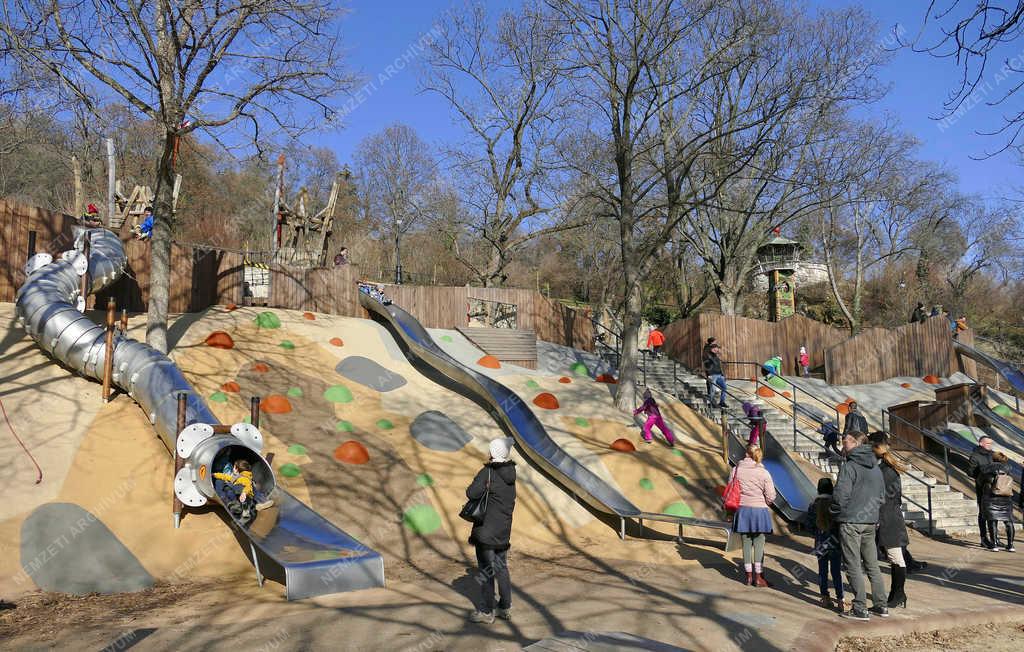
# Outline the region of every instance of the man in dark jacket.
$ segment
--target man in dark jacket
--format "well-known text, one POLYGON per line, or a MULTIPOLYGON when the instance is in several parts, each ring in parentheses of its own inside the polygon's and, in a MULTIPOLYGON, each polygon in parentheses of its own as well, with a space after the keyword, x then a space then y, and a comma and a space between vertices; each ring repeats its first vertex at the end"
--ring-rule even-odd
POLYGON ((999 539, 999 523, 1004 524, 1006 535, 1005 551, 1015 552, 1012 495, 1012 479, 1006 455, 1000 451, 992 454, 993 463, 981 468, 978 476, 981 489, 982 500, 981 511, 987 519, 989 550, 998 551, 1002 545, 999 539), (1000 477, 1005 484, 1004 491, 1000 491, 1000 477))
POLYGON ((981 544, 984 548, 992 548, 993 543, 987 535, 988 529, 988 520, 985 516, 983 505, 984 494, 981 482, 981 473, 983 469, 992 463, 992 453, 993 440, 989 437, 983 436, 978 439, 978 444, 972 452, 968 461, 968 474, 974 479, 976 500, 979 510, 978 520, 981 544))
POLYGON ((855 594, 852 611, 842 613, 843 617, 859 620, 868 620, 869 612, 866 607, 866 595, 862 570, 867 573, 871 586, 872 607, 870 612, 881 617, 888 617, 887 599, 883 578, 879 569, 875 533, 880 507, 884 500, 884 479, 871 446, 867 444, 867 435, 861 431, 844 435, 843 447, 847 460, 841 467, 836 481, 831 510, 839 523, 840 540, 847 568, 848 580, 855 594))
POLYGON ((722 408, 726 408, 726 391, 727 387, 720 355, 721 349, 717 343, 712 343, 707 355, 703 361, 704 370, 708 383, 708 398, 712 408, 716 402, 712 387, 717 387, 719 391, 718 407, 722 408))
POLYGON ((469 540, 475 547, 480 575, 478 579, 481 585, 483 605, 471 615, 472 622, 491 624, 495 618, 495 580, 497 580, 499 599, 497 606, 497 616, 511 621, 511 583, 507 563, 507 553, 509 549, 513 514, 516 498, 516 474, 515 463, 509 460, 512 443, 512 439, 500 438, 490 442, 490 461, 479 471, 466 492, 467 498, 476 499, 487 494, 487 506, 483 523, 473 527, 469 540))
POLYGON ((866 419, 858 410, 858 406, 855 401, 851 401, 848 405, 848 412, 845 418, 844 424, 843 435, 854 433, 868 433, 868 427, 866 419))

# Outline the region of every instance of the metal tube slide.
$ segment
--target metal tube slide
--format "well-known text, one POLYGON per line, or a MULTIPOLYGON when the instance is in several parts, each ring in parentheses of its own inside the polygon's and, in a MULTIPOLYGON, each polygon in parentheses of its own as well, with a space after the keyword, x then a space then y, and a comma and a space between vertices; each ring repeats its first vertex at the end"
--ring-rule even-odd
POLYGON ((994 370, 1002 376, 1017 392, 1024 392, 1024 373, 1013 365, 990 356, 970 346, 954 340, 953 345, 956 352, 974 360, 994 370))
MULTIPOLYGON (((195 499, 198 505, 209 499, 221 501, 212 485, 212 462, 217 452, 225 449, 243 451, 254 463, 255 484, 272 496, 275 505, 250 526, 229 515, 238 530, 265 555, 283 568, 288 599, 294 599, 384 585, 382 555, 364 546, 276 485, 272 470, 251 442, 230 435, 207 438, 197 449, 205 462, 190 470, 200 470, 192 481, 200 490, 195 499)), ((44 351, 75 372, 100 381, 105 363, 105 329, 84 316, 75 306, 80 298, 79 282, 82 272, 89 271, 89 292, 95 292, 116 281, 125 269, 124 247, 116 235, 106 229, 76 229, 75 247, 54 261, 36 256, 26 265, 27 280, 16 295, 16 312, 25 329, 44 351), (83 253, 85 238, 91 243, 87 261, 83 253)), ((144 344, 120 335, 115 337, 112 356, 113 382, 139 403, 170 451, 175 449, 177 441, 177 395, 186 394, 186 425, 220 423, 169 357, 144 344)))
POLYGON ((484 407, 501 427, 514 438, 523 454, 579 499, 597 511, 623 519, 650 519, 690 526, 723 530, 728 534, 731 528, 729 523, 709 520, 643 512, 619 492, 563 450, 550 436, 530 408, 516 393, 492 379, 464 365, 442 350, 418 321, 407 312, 392 304, 385 305, 364 292, 360 292, 360 304, 373 316, 381 320, 408 350, 407 356, 413 362, 421 361, 431 369, 441 374, 460 391, 484 407))

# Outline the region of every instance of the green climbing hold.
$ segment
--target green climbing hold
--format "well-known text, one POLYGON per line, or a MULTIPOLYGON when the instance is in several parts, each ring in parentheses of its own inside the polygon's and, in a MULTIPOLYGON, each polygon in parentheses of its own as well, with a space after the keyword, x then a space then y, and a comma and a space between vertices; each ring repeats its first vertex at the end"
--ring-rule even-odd
POLYGON ((683 452, 677 448, 673 448, 672 450, 672 454, 679 457, 683 457, 683 452))
POLYGON ((416 534, 427 535, 437 531, 441 526, 441 518, 433 507, 428 504, 422 504, 418 505, 414 505, 404 512, 403 517, 403 523, 416 534))
POLYGON ((215 391, 209 396, 209 400, 215 402, 220 403, 224 403, 228 401, 228 397, 224 392, 220 391, 215 391))
POLYGON ((590 375, 590 372, 587 366, 582 362, 577 362, 570 366, 570 371, 575 375, 581 377, 590 375))
POLYGON ((668 515, 684 517, 694 517, 694 512, 685 502, 679 501, 666 505, 662 512, 668 515))
POLYGON ((527 388, 532 389, 539 389, 540 387, 539 383, 533 380, 528 380, 526 383, 527 388))
POLYGON ((442 335, 440 339, 445 342, 449 343, 453 342, 453 338, 449 335, 442 335))
POLYGON ((324 393, 324 398, 328 401, 336 403, 347 403, 353 401, 353 396, 350 390, 343 385, 335 385, 328 388, 324 393))
POLYGON ((336 430, 342 432, 354 432, 354 426, 349 421, 343 420, 342 421, 338 421, 335 427, 336 430))
POLYGON ((390 420, 386 419, 381 419, 376 422, 377 427, 383 430, 389 430, 395 427, 390 420))
POLYGON ((686 478, 680 475, 677 475, 673 477, 674 481, 681 485, 685 487, 689 487, 688 480, 687 482, 686 478))
POLYGON ((1012 413, 1011 408, 1007 406, 1002 404, 998 404, 993 408, 993 412, 1003 417, 1010 417, 1012 413))
POLYGON ((260 328, 264 328, 275 329, 281 326, 280 320, 274 312, 268 311, 260 312, 255 319, 256 325, 260 328))
POLYGON ((286 350, 291 350, 295 349, 294 343, 289 340, 282 340, 279 345, 280 347, 286 350))
POLYGON ((639 482, 640 487, 645 490, 653 490, 654 486, 652 481, 647 478, 642 478, 639 482))
POLYGON ((247 424, 251 424, 252 422, 251 416, 248 416, 248 415, 243 418, 243 422, 247 424))
POLYGON ((767 379, 767 384, 769 384, 772 388, 780 390, 785 391, 790 389, 790 384, 783 379, 777 376, 772 376, 767 379))
POLYGON ((301 470, 299 466, 295 464, 291 463, 286 463, 279 468, 279 472, 282 476, 289 477, 295 477, 301 475, 301 470))
POLYGON ((575 421, 576 425, 584 427, 588 427, 590 425, 588 420, 586 418, 580 417, 576 417, 574 421, 575 421))
POLYGON ((287 450, 288 453, 292 455, 299 456, 306 455, 307 451, 306 447, 300 444, 295 444, 290 446, 287 450))
POLYGON ((300 387, 292 387, 287 390, 287 395, 294 398, 301 397, 303 393, 300 387))
POLYGON ((416 481, 419 486, 424 487, 429 487, 434 486, 434 480, 430 475, 426 473, 422 473, 417 476, 416 481))

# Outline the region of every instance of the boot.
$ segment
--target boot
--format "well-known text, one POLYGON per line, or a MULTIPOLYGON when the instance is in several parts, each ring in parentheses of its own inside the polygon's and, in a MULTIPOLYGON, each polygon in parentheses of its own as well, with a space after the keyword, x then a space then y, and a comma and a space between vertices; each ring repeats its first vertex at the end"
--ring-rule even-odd
POLYGON ((907 599, 905 592, 905 585, 907 574, 907 568, 893 565, 891 567, 891 588, 888 599, 887 604, 889 608, 900 607, 906 607, 907 599))
POLYGON ((990 539, 990 550, 994 551, 999 550, 1002 546, 999 535, 998 524, 996 521, 989 521, 990 539))
POLYGON ((752 571, 747 571, 746 574, 746 578, 745 585, 752 585, 754 584, 753 579, 753 575, 752 571))
POLYGON ((754 574, 754 585, 758 587, 770 587, 771 585, 763 577, 762 573, 756 572, 754 574))
POLYGON ((1007 521, 1005 525, 1006 529, 1006 535, 1007 541, 1006 550, 1011 552, 1015 552, 1014 543, 1014 534, 1015 536, 1014 527, 1012 522, 1007 521))

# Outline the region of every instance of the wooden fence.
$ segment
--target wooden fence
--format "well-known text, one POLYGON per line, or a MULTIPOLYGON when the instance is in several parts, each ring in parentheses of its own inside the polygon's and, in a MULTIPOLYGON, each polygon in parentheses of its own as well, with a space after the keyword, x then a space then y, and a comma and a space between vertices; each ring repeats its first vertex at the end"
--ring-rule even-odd
MULTIPOLYGON (((386 285, 386 294, 429 328, 453 328, 467 325, 467 311, 471 298, 516 305, 517 328, 535 331, 540 339, 589 351, 593 350, 593 328, 588 314, 550 300, 533 290, 510 288, 445 287, 403 285, 386 285)), ((242 254, 218 249, 174 244, 172 248, 169 311, 173 313, 195 312, 217 304, 243 304, 244 262, 242 254)), ((351 317, 368 317, 359 305, 357 283, 360 277, 358 267, 351 265, 335 268, 306 269, 276 264, 270 266, 271 288, 268 304, 272 307, 320 312, 351 317)), ((74 217, 0 199, 0 260, 4 261, 0 275, 0 301, 13 301, 17 289, 24 280, 22 269, 26 260, 29 232, 37 231, 37 250, 57 254, 71 247, 74 217)), ((145 311, 149 298, 151 244, 131 239, 127 227, 121 233, 127 257, 126 273, 119 281, 91 299, 90 307, 105 306, 108 297, 116 298, 118 306, 133 312, 145 311)))
MULTIPOLYGON (((726 363, 746 362, 761 363, 777 354, 783 358, 783 374, 798 374, 797 355, 801 346, 807 347, 812 369, 823 370, 828 383, 842 385, 872 383, 898 376, 922 376, 930 374, 943 377, 960 370, 972 375, 977 372, 971 360, 960 361, 953 350, 948 322, 944 317, 930 319, 923 324, 910 324, 893 329, 871 328, 851 338, 846 331, 833 328, 798 315, 774 322, 716 314, 700 314, 694 317, 672 323, 664 329, 667 349, 670 356, 692 369, 700 369, 702 348, 708 337, 715 336, 723 348, 722 357, 726 363)), ((753 365, 727 364, 725 371, 730 378, 749 378, 758 371, 753 365)), ((966 344, 973 341, 969 330, 960 336, 966 344)))

